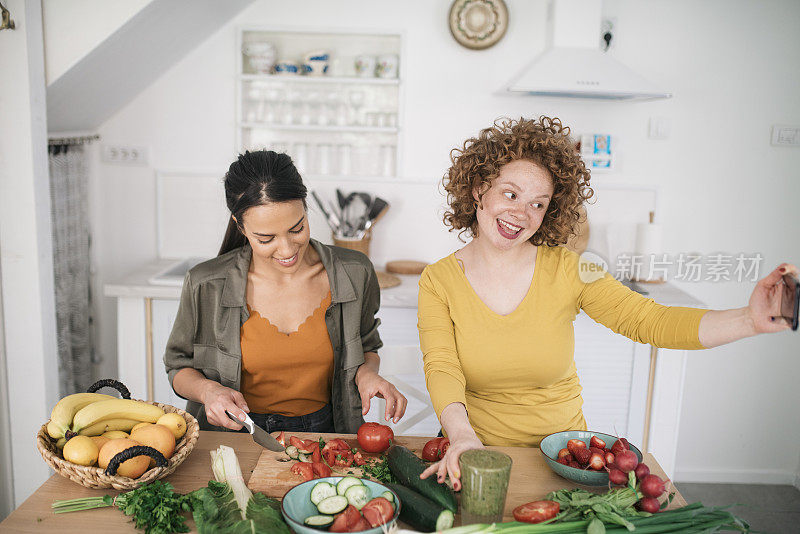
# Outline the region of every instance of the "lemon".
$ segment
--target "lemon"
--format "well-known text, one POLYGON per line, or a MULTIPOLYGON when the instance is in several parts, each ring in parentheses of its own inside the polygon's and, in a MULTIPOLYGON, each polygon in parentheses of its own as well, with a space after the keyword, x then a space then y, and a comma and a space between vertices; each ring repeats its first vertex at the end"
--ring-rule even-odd
POLYGON ((176 440, 181 438, 186 433, 187 427, 185 419, 177 413, 172 412, 170 413, 166 413, 157 420, 156 424, 165 426, 171 430, 176 440))
POLYGON ((64 460, 83 466, 92 466, 97 462, 99 451, 97 444, 90 437, 78 435, 68 440, 64 446, 63 453, 64 460))

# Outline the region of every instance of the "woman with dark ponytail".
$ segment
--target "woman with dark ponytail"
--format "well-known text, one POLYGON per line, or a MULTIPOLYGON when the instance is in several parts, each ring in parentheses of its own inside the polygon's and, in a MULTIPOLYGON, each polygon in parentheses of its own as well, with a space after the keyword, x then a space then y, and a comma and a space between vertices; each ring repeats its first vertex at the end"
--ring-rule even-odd
POLYGON ((257 424, 270 432, 277 430, 320 432, 355 433, 369 409, 370 399, 375 396, 386 399, 385 418, 400 421, 408 400, 378 374, 380 339, 377 328, 380 293, 374 268, 364 254, 323 244, 310 238, 306 207, 307 190, 289 156, 265 150, 241 154, 225 175, 226 202, 231 214, 218 257, 194 267, 185 278, 178 314, 163 358, 173 391, 189 401, 186 409, 198 419, 202 429, 241 429, 225 412, 241 417, 246 411, 257 424))

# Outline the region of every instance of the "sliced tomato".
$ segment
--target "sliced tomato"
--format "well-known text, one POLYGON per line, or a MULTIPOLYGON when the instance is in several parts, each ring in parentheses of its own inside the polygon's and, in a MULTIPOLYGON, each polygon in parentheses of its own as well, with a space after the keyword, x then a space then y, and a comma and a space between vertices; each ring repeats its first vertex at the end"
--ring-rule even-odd
POLYGON ((297 462, 291 467, 290 472, 294 473, 303 477, 304 481, 315 479, 314 475, 313 468, 311 463, 303 462, 297 462))
POLYGON ((349 450, 340 450, 335 452, 335 466, 349 467, 353 465, 354 458, 353 453, 349 450))
POLYGON ((359 521, 353 526, 349 528, 348 532, 359 532, 369 530, 371 527, 368 521, 364 517, 360 517, 359 521))
POLYGON ((300 450, 306 450, 305 448, 304 441, 299 438, 295 436, 290 436, 289 439, 290 444, 300 450))
POLYGON ((347 517, 344 512, 342 512, 336 516, 328 531, 331 532, 348 532, 347 517))
POLYGON ((365 504, 361 511, 372 527, 387 523, 394 516, 394 509, 391 503, 386 499, 382 497, 376 497, 365 504))
POLYGON ((334 466, 336 462, 336 451, 332 450, 323 450, 322 455, 325 462, 329 466, 334 466))
POLYGON ((322 460, 322 458, 318 443, 315 442, 310 446, 311 454, 312 452, 311 461, 315 463, 323 461, 322 460))
POLYGON ((439 437, 431 439, 427 442, 423 448, 421 456, 423 460, 430 461, 438 461, 439 457, 438 458, 439 445, 440 441, 444 438, 439 437))
POLYGON ((513 515, 514 519, 521 522, 534 523, 539 523, 550 519, 554 517, 558 514, 560 507, 557 502, 545 500, 526 503, 518 507, 513 510, 513 515))
POLYGON ((322 478, 331 476, 331 471, 330 467, 325 464, 321 462, 315 462, 311 464, 313 472, 316 477, 322 478))
POLYGON ((276 439, 282 446, 286 447, 285 431, 281 431, 276 438, 276 439))
POLYGON ((354 455, 354 461, 355 465, 359 466, 363 466, 367 463, 363 456, 361 452, 356 452, 354 455))
POLYGON ((346 524, 348 529, 352 527, 358 523, 361 519, 361 515, 359 511, 354 505, 349 505, 344 511, 339 514, 346 518, 346 524))
POLYGON ((350 450, 350 446, 341 438, 335 438, 328 441, 323 448, 323 450, 350 450))

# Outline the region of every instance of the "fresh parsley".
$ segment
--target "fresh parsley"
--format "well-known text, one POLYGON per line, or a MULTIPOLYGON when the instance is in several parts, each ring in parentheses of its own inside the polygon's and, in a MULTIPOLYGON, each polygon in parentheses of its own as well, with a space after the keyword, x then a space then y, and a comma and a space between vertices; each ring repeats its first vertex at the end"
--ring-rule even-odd
POLYGON ((389 468, 388 462, 385 455, 381 455, 376 461, 363 465, 362 468, 364 474, 380 482, 391 483, 397 483, 398 481, 389 468))

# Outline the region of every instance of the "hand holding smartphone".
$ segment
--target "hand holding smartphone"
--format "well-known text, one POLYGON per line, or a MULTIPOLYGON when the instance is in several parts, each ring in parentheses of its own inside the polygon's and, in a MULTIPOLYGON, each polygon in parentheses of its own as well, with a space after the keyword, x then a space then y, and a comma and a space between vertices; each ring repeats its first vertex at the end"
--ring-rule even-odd
POLYGON ((800 306, 800 283, 794 275, 788 273, 782 276, 784 285, 781 300, 781 316, 787 320, 794 331, 798 330, 798 310, 800 306))

